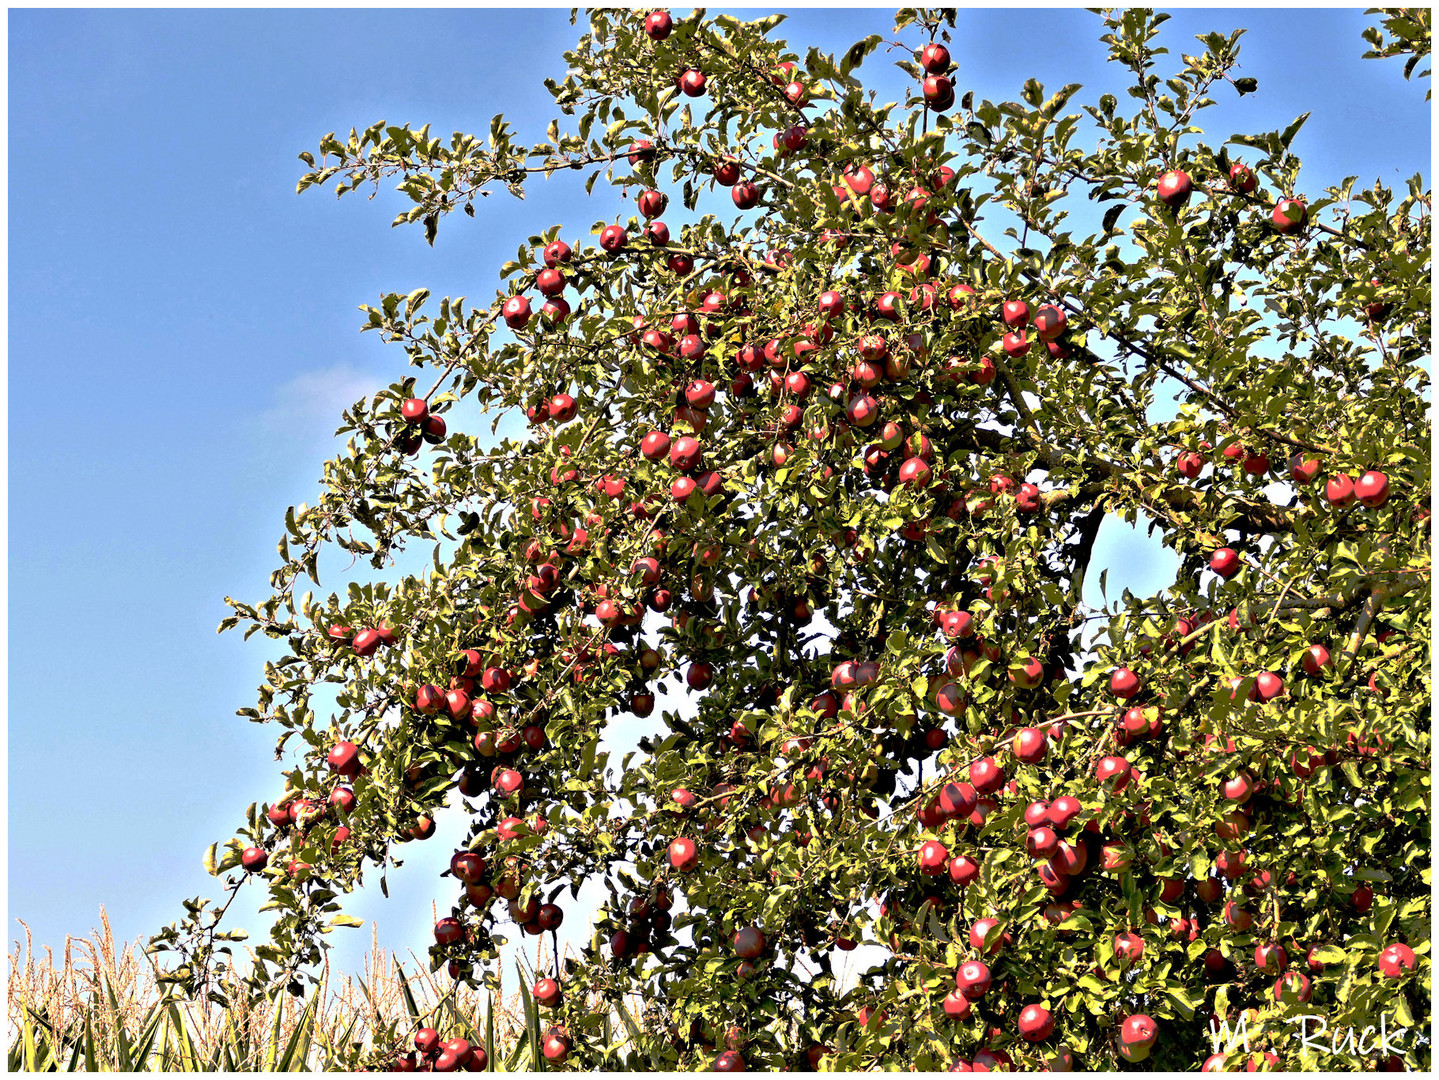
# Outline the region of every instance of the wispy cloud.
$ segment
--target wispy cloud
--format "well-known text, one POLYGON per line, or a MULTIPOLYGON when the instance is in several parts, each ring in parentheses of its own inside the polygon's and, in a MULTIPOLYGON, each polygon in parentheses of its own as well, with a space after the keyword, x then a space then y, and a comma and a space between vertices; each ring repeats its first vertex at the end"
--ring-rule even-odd
POLYGON ((259 424, 266 436, 294 437, 306 440, 328 438, 339 424, 343 410, 360 398, 371 396, 380 386, 375 377, 355 369, 342 366, 335 366, 324 370, 301 373, 276 390, 274 403, 259 416, 259 424))

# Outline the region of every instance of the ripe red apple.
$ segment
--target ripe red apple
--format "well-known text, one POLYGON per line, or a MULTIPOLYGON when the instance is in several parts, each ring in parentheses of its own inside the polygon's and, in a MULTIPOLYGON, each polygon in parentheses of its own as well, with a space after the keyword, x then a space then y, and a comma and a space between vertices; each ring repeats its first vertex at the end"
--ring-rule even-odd
POLYGON ((664 210, 668 202, 667 194, 655 189, 647 189, 640 194, 637 199, 637 206, 641 215, 648 219, 657 218, 664 210))
POLYGON ((1004 784, 1005 778, 1003 771, 992 757, 985 756, 972 763, 969 769, 970 782, 981 796, 998 791, 1004 784))
POLYGON ((642 138, 631 144, 628 156, 629 164, 633 167, 637 166, 642 162, 654 161, 655 151, 651 140, 642 138))
POLYGON ((697 69, 691 68, 680 77, 680 89, 687 97, 698 97, 704 95, 706 87, 707 79, 703 72, 697 69))
POLYGON ((1246 932, 1253 924, 1253 915, 1241 906, 1238 902, 1231 900, 1224 905, 1222 912, 1224 922, 1231 928, 1237 932, 1242 933, 1246 932))
POLYGON ((967 998, 972 1001, 982 997, 990 987, 991 975, 987 965, 979 961, 970 961, 961 965, 956 973, 956 987, 967 998))
POLYGON ((1312 481, 1319 472, 1320 464, 1316 458, 1306 458, 1303 453, 1293 455, 1289 463, 1289 472, 1290 478, 1294 483, 1306 485, 1312 481))
POLYGON ((531 315, 531 308, 528 299, 523 296, 511 296, 502 307, 502 316, 507 325, 512 329, 523 329, 527 324, 531 315))
POLYGON ((1042 825, 1029 831, 1026 838, 1026 848, 1031 857, 1038 859, 1047 859, 1055 855, 1059 847, 1059 838, 1052 828, 1042 825))
POLYGON ((355 634, 352 644, 353 651, 360 657, 368 657, 373 655, 383 643, 383 639, 379 631, 373 628, 365 628, 355 634))
POLYGON ((936 841, 930 841, 921 846, 918 855, 918 863, 920 871, 925 875, 934 876, 940 875, 946 871, 949 855, 945 845, 936 841))
POLYGON ((1255 690, 1259 699, 1267 702, 1284 693, 1285 689, 1283 681, 1279 676, 1267 671, 1262 671, 1256 676, 1255 685, 1255 690))
POLYGON ((763 953, 766 943, 765 936, 759 928, 750 925, 736 932, 733 938, 733 945, 736 955, 745 960, 753 960, 757 958, 763 953))
POLYGON ((842 293, 831 290, 821 294, 818 301, 818 311, 824 318, 832 318, 841 314, 845 311, 845 303, 842 293))
POLYGON ((1026 302, 1018 300, 1006 301, 1002 308, 1002 317, 1004 325, 1012 329, 1017 329, 1024 326, 1029 318, 1029 307, 1026 302))
POLYGON ((693 470, 700 462, 702 453, 700 443, 691 436, 682 436, 672 442, 669 452, 669 458, 672 465, 678 469, 685 472, 693 470))
POLYGON ((1221 547, 1212 553, 1209 565, 1211 570, 1227 581, 1238 573, 1241 564, 1238 554, 1232 549, 1228 547, 1221 547))
POLYGON ((640 452, 643 457, 650 461, 657 461, 669 454, 671 447, 671 438, 663 432, 655 430, 648 433, 641 442, 640 452))
POLYGON ((1247 770, 1242 770, 1234 776, 1226 780, 1222 785, 1222 794, 1225 799, 1238 803, 1245 803, 1254 795, 1255 785, 1252 775, 1247 770))
POLYGON ((732 190, 732 200, 737 208, 744 210, 750 209, 758 203, 759 191, 754 182, 746 181, 734 183, 732 190))
POLYGON ((900 483, 912 488, 921 489, 927 486, 931 478, 931 470, 929 465, 918 457, 913 457, 904 461, 900 468, 898 476, 900 483))
POLYGON ((1152 1018, 1144 1014, 1132 1014, 1121 1023, 1119 1047, 1120 1056, 1131 1062, 1141 1062, 1148 1058, 1157 1039, 1158 1027, 1152 1018))
POLYGON ((1261 942, 1255 946, 1254 955, 1255 964, 1262 972, 1273 974, 1283 971, 1288 963, 1287 953, 1280 944, 1271 942, 1267 943, 1261 942))
POLYGON ((947 77, 940 75, 930 75, 923 80, 922 87, 922 95, 928 107, 933 109, 937 112, 944 112, 954 104, 954 94, 952 81, 947 77))
POLYGON ((1095 775, 1097 780, 1106 791, 1120 792, 1127 786, 1131 775, 1131 766, 1127 759, 1121 756, 1105 756, 1095 764, 1095 775))
POLYGON ((1274 1000, 1282 1004, 1290 1005, 1307 1003, 1312 995, 1312 985, 1308 976, 1299 972, 1288 972, 1279 976, 1273 985, 1272 994, 1274 1000))
POLYGON ((1311 676, 1318 676, 1326 669, 1330 667, 1332 662, 1330 651, 1324 646, 1320 644, 1314 644, 1309 647, 1301 658, 1301 666, 1306 673, 1311 676))
POLYGON ((1256 189, 1258 182, 1257 177, 1247 165, 1239 162, 1235 162, 1230 165, 1229 178, 1231 186, 1242 193, 1251 193, 1256 189))
POLYGON ((1131 931, 1126 931, 1115 936, 1114 943, 1114 955, 1123 964, 1128 965, 1137 962, 1142 956, 1144 949, 1144 943, 1141 936, 1131 931))
POLYGON ((1053 304, 1046 304, 1040 306, 1034 317, 1033 325, 1040 339, 1047 342, 1055 340, 1064 332, 1067 324, 1067 316, 1064 310, 1053 304))
POLYGON ((1004 335, 1002 342, 1002 347, 1005 353, 1012 359, 1016 359, 1027 354, 1031 344, 1025 333, 1018 331, 1013 331, 1004 335))
POLYGON ((1271 215, 1271 222, 1278 233, 1285 235, 1292 234, 1302 230, 1307 223, 1307 207, 1302 201, 1290 198, 1282 198, 1276 204, 1271 215))
POLYGON ((1389 482, 1385 473, 1375 470, 1371 470, 1364 473, 1354 486, 1354 494, 1360 503, 1367 507, 1376 508, 1384 505, 1389 495, 1389 482))
POLYGON ((543 257, 544 263, 547 268, 554 268, 561 264, 570 262, 572 255, 572 250, 568 244, 561 240, 555 240, 544 248, 543 257))
POLYGON ((242 853, 241 864, 244 869, 249 872, 258 872, 266 868, 268 861, 268 853, 262 848, 252 846, 244 849, 242 853))
POLYGON ((688 873, 692 871, 698 866, 699 858, 698 850, 694 841, 687 838, 678 838, 670 843, 668 850, 670 863, 678 871, 682 873, 688 873))
POLYGON ((1112 674, 1110 685, 1111 694, 1122 700, 1129 700, 1139 693, 1141 686, 1140 680, 1134 672, 1126 667, 1121 667, 1112 674))
POLYGON ((931 42, 922 49, 920 55, 920 65, 927 74, 934 75, 943 74, 949 70, 951 63, 950 51, 942 44, 931 42))
POLYGON ((949 880, 962 889, 966 888, 977 879, 980 871, 980 865, 973 859, 968 856, 957 856, 950 861, 948 869, 949 880))
POLYGON ((1325 499, 1337 507, 1347 507, 1356 500, 1354 480, 1347 474, 1341 473, 1333 476, 1327 481, 1325 489, 1325 499))
POLYGON ((686 677, 687 685, 692 689, 699 691, 705 690, 712 683, 714 673, 712 665, 706 662, 693 662, 689 667, 686 677))
POLYGON ((716 182, 722 186, 731 187, 735 185, 740 177, 740 164, 736 158, 726 157, 716 162, 713 169, 713 174, 716 182))
POLYGON ((666 11, 658 10, 650 13, 645 19, 644 28, 647 35, 652 41, 663 41, 670 35, 673 24, 672 16, 666 11))
POLYGON ((568 1033, 558 1027, 552 1027, 546 1032, 542 1046, 542 1051, 546 1060, 561 1065, 566 1059, 572 1047, 572 1043, 568 1033))
POLYGON ((1182 451, 1176 460, 1176 468, 1180 475, 1187 479, 1197 479, 1202 472, 1205 462, 1203 456, 1193 451, 1182 451))
POLYGON ((1045 1040, 1052 1034, 1055 1024, 1054 1018, 1049 1010, 1037 1004, 1031 1004, 1021 1010, 1018 1019, 1018 1029, 1022 1037, 1028 1042, 1037 1042, 1045 1040))
POLYGON ((716 1056, 711 1071, 746 1071, 746 1063, 738 1051, 727 1050, 716 1056))
POLYGON ((1044 672, 1043 664, 1038 658, 1030 657, 1021 663, 1010 666, 1008 674, 1011 682, 1021 689, 1032 689, 1037 687, 1043 682, 1044 672))
POLYGON ((1160 176, 1156 189, 1156 193, 1161 202, 1171 211, 1187 205, 1194 189, 1189 175, 1181 170, 1170 170, 1160 176))
POLYGON ((1417 962, 1415 954, 1410 947, 1402 943, 1393 943, 1385 948, 1380 955, 1378 964, 1381 975, 1387 979, 1399 979, 1407 972, 1413 970, 1417 962))
POLYGON ((1024 812, 1023 819, 1030 830, 1049 823, 1048 811, 1050 803, 1046 800, 1037 800, 1029 803, 1024 812))
POLYGON ((1048 751, 1048 741, 1042 729, 1028 726, 1017 733, 1012 745, 1015 756, 1024 763, 1033 764, 1043 760, 1048 751))
POLYGON ((442 946, 447 946, 459 942, 464 936, 464 930, 462 924, 456 919, 452 917, 441 918, 435 925, 434 930, 435 941, 442 946))
POLYGON ((1081 813, 1083 808, 1079 801, 1073 796, 1059 796, 1051 802, 1049 810, 1049 821, 1056 829, 1063 830, 1067 828, 1071 821, 1081 813))
POLYGON ((628 240, 627 230, 618 225, 609 225, 601 232, 600 241, 601 248, 607 252, 614 253, 621 251, 626 247, 628 240))
POLYGON ((969 999, 957 989, 949 992, 943 1002, 943 1009, 947 1017, 957 1020, 964 1020, 970 1016, 972 1009, 969 999))
POLYGON ((359 775, 361 767, 359 756, 359 749, 353 742, 341 741, 336 743, 327 756, 327 763, 331 769, 348 779, 352 779, 359 775))

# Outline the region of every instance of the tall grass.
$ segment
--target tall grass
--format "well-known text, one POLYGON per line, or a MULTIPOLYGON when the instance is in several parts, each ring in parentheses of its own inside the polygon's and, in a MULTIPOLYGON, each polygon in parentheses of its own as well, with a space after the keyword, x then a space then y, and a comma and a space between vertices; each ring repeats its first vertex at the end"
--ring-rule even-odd
POLYGON ((321 984, 302 1000, 287 996, 252 1007, 238 986, 222 987, 231 1003, 167 1001, 153 964, 138 941, 117 947, 103 907, 100 927, 87 938, 67 937, 60 963, 48 947, 37 957, 27 925, 24 944, 14 941, 7 985, 7 1040, 9 1071, 348 1071, 377 1064, 383 1051, 409 1042, 414 1029, 428 1023, 447 1037, 459 1034, 486 1045, 493 1069, 534 1068, 538 1020, 523 988, 507 1002, 489 992, 454 985, 412 955, 411 975, 380 949, 375 931, 362 977, 334 976, 326 964, 321 984))

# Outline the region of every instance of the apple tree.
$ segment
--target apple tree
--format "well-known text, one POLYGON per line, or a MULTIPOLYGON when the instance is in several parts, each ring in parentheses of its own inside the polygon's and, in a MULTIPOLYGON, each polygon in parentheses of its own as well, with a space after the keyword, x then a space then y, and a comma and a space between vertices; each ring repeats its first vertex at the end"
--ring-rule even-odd
MULTIPOLYGON (((444 806, 464 808, 469 831, 434 894, 442 909, 429 958, 458 981, 492 979, 499 942, 594 915, 594 939, 536 991, 549 1063, 582 1067, 859 1069, 1373 1067, 1377 1059, 1300 1053, 1295 1017, 1317 1014, 1332 1028, 1427 1028, 1429 1012, 1430 194, 1421 180, 1300 190, 1293 125, 1213 142, 1198 124, 1206 107, 1257 87, 1235 73, 1242 33, 1204 35, 1181 56, 1161 47, 1163 15, 1132 8, 1095 16, 1127 95, 1021 84, 1016 101, 978 101, 956 81, 952 10, 901 9, 894 26, 834 56, 787 46, 768 19, 598 10, 550 90, 560 115, 540 144, 521 143, 500 116, 485 136, 380 125, 322 141, 298 187, 353 191, 395 182, 429 240, 536 176, 612 183, 635 200, 632 216, 536 232, 504 267, 493 303, 392 294, 366 310, 366 328, 402 349, 414 371, 344 413, 347 449, 325 465, 319 501, 288 512, 271 596, 224 620, 279 643, 249 720, 275 724, 295 756, 283 785, 209 861, 232 887, 258 879, 279 917, 248 975, 253 992, 305 990, 346 891, 397 866, 444 806), (1180 561, 1175 583, 1152 596, 1108 596, 1095 538, 1107 520, 1141 524, 1180 561), (375 580, 318 599, 319 560, 338 552, 370 562, 375 580), (901 102, 865 90, 861 71, 897 59, 910 88, 901 102), (1210 1028, 1244 1019, 1254 1055, 1214 1053, 1210 1028), (463 410, 524 420, 517 438, 455 423, 463 410), (634 751, 612 760, 607 734, 618 719, 647 726, 634 751), (611 1046, 604 1022, 633 993, 646 1005, 611 1046), (423 573, 384 573, 417 545, 433 555, 423 573), (597 913, 572 910, 586 881, 609 897, 597 913)), ((220 910, 199 899, 155 940, 180 991, 203 993, 225 960, 220 910)), ((1386 1064, 1427 1068, 1429 1048, 1411 1038, 1386 1064)), ((1405 52, 1404 19, 1390 16, 1385 56, 1405 52)))

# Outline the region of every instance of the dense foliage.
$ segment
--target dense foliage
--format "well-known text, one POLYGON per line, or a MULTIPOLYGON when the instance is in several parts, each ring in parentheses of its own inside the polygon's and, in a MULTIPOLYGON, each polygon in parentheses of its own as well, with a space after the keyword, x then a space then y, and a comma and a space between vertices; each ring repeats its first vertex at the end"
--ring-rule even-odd
MULTIPOLYGON (((1097 16, 1112 60, 1130 72, 1127 98, 1023 84, 1019 100, 992 104, 951 85, 945 11, 905 10, 895 19, 903 44, 872 35, 837 57, 789 50, 769 19, 596 10, 552 94, 575 130, 522 146, 498 116, 487 138, 379 125, 323 142, 299 188, 398 181, 427 234, 498 186, 575 168, 636 194, 637 215, 565 240, 551 227, 500 270, 507 290, 488 306, 394 294, 368 312, 368 328, 402 347, 418 372, 346 412, 347 451, 326 464, 320 502, 289 512, 272 597, 225 620, 285 644, 248 716, 304 743, 280 799, 253 807, 236 840, 210 853, 215 873, 262 879, 280 916, 251 984, 302 993, 343 894, 432 830, 437 808, 462 804, 473 822, 444 882, 432 961, 463 981, 485 979, 501 934, 552 929, 582 882, 600 877, 610 890, 591 948, 534 997, 553 1015, 545 1056, 580 1067, 1036 1067, 1197 1069, 1213 1052, 1208 1022, 1248 1020, 1251 1051, 1296 1068, 1299 1014, 1347 1027, 1427 1028, 1429 1013, 1429 193, 1422 181, 1296 191, 1298 120, 1287 129, 1207 143, 1196 119, 1217 95, 1253 93, 1256 80, 1234 77, 1241 33, 1201 36, 1194 56, 1160 48, 1161 16, 1139 8, 1097 16), (1158 594, 1082 602, 1097 533, 1106 518, 1142 523, 1182 560, 1176 582, 1158 594), (330 547, 386 565, 418 541, 435 544, 428 571, 318 599, 302 591, 330 547), (521 439, 453 429, 444 419, 463 399, 529 419, 521 439), (914 79, 909 99, 886 105, 862 88, 859 70, 892 54, 914 79), (642 988, 649 1004, 619 1056, 601 1035, 617 995, 642 988), (629 713, 651 723, 638 751, 613 762, 600 746, 608 722, 629 713), (835 957, 863 941, 884 958, 845 985, 835 957), (670 200, 701 214, 673 230, 658 220, 670 200), (336 711, 321 718, 313 694, 334 688, 336 711), (685 707, 655 710, 666 687, 685 707)), ((222 959, 217 911, 200 901, 155 944, 178 953, 176 985, 200 993, 222 959)), ((1410 1035, 1400 1057, 1427 1068, 1430 1049, 1410 1035)), ((1374 1067, 1353 1049, 1308 1064, 1374 1067)))

